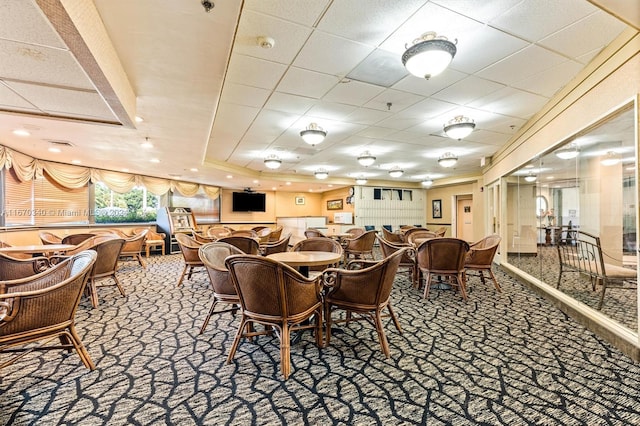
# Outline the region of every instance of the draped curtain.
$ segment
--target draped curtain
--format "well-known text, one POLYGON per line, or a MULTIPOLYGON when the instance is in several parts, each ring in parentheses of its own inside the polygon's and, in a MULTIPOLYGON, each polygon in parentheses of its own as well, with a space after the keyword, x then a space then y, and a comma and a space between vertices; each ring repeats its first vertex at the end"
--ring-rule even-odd
POLYGON ((162 195, 169 191, 176 192, 188 197, 195 195, 201 189, 210 199, 216 199, 221 191, 219 187, 159 178, 78 166, 45 161, 34 158, 0 145, 0 170, 12 168, 20 181, 29 181, 43 176, 45 170, 50 178, 63 187, 73 189, 82 187, 89 182, 102 182, 110 189, 118 193, 125 193, 137 186, 144 186, 150 192, 156 195, 162 195))

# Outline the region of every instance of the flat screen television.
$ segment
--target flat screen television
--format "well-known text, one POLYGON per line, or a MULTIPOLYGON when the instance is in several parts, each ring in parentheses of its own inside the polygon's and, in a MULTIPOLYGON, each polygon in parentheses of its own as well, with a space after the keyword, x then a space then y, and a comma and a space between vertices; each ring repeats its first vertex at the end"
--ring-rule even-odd
POLYGON ((233 192, 232 205, 232 210, 235 212, 266 212, 266 194, 253 192, 233 192))

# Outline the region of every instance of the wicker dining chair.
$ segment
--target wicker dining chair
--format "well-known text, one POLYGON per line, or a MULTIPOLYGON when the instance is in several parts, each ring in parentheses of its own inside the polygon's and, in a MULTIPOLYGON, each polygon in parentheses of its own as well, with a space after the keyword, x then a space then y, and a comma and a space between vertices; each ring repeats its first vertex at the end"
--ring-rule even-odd
POLYGON ((346 229, 346 233, 350 234, 352 238, 355 237, 357 237, 365 233, 367 231, 363 228, 357 227, 355 227, 347 230, 346 229))
POLYGON ((412 231, 409 235, 405 236, 406 242, 416 247, 419 245, 416 241, 422 241, 433 238, 437 238, 437 233, 423 229, 422 230, 418 229, 419 230, 412 231))
MULTIPOLYGON (((291 251, 297 252, 302 251, 317 251, 343 254, 344 252, 342 245, 337 241, 331 238, 323 237, 310 237, 299 241, 299 242, 294 245, 291 251)), ((339 261, 336 264, 332 265, 308 266, 310 276, 317 276, 328 267, 333 266, 338 266, 339 261)))
POLYGON ((485 279, 484 272, 488 273, 491 280, 492 280, 497 291, 501 293, 501 288, 492 270, 493 259, 501 241, 501 237, 496 234, 492 234, 470 245, 470 248, 465 257, 464 266, 466 275, 469 276, 468 270, 477 271, 477 274, 480 278, 482 283, 485 284, 485 279))
POLYGON ((397 251, 405 248, 409 248, 403 256, 399 265, 399 268, 406 268, 411 279, 413 287, 417 287, 419 271, 415 256, 415 250, 411 244, 407 243, 396 243, 396 244, 389 242, 379 235, 376 236, 384 258, 386 258, 397 251))
POLYGON ((146 268, 146 265, 142 258, 141 254, 144 248, 145 241, 149 231, 148 229, 144 229, 130 237, 125 239, 125 243, 120 254, 120 258, 127 257, 132 257, 139 263, 142 268, 146 268))
POLYGON ((50 232, 46 231, 42 231, 40 232, 39 233, 39 237, 42 243, 45 244, 62 244, 62 238, 50 232))
POLYGON ((376 239, 376 231, 368 231, 357 237, 343 239, 342 244, 344 252, 344 264, 348 263, 350 256, 357 258, 365 258, 365 256, 369 256, 371 260, 375 260, 373 252, 373 246, 376 239))
POLYGON ((17 280, 0 282, 0 354, 10 354, 8 360, 0 362, 0 369, 12 364, 35 349, 46 350, 58 349, 75 350, 86 367, 92 370, 96 367, 75 329, 75 314, 90 271, 97 257, 96 251, 84 251, 37 275, 17 280), (46 344, 53 339, 59 339, 62 345, 51 346, 46 344), (33 342, 38 342, 39 346, 33 347, 33 342))
POLYGON ((86 240, 95 236, 95 234, 91 233, 80 233, 76 234, 72 234, 68 235, 63 238, 62 239, 61 244, 77 245, 81 243, 86 240))
POLYGON ((326 346, 330 344, 333 323, 346 323, 365 319, 374 324, 382 351, 386 357, 390 358, 390 351, 382 321, 383 317, 391 317, 398 332, 402 335, 402 329, 391 305, 390 297, 396 273, 402 258, 409 249, 404 247, 379 262, 363 260, 355 260, 349 263, 347 269, 331 268, 325 270, 322 276, 324 286, 326 290, 324 301, 325 307, 326 333, 326 346), (344 319, 334 320, 331 313, 335 310, 343 310, 348 313, 344 319), (385 308, 389 311, 388 315, 381 314, 385 308))
POLYGON ((382 227, 382 234, 385 240, 390 242, 393 243, 403 243, 405 242, 402 235, 397 233, 395 233, 385 227, 382 227))
POLYGON ((207 229, 206 234, 207 236, 219 238, 229 236, 231 235, 231 230, 227 228, 217 226, 219 227, 214 227, 207 229))
POLYGON ((314 228, 307 228, 304 232, 305 237, 308 238, 317 237, 328 238, 324 233, 314 228))
POLYGON ((192 232, 192 235, 195 240, 200 243, 203 244, 214 242, 218 240, 218 238, 214 236, 210 236, 197 232, 192 232))
POLYGON ((280 240, 275 242, 271 242, 264 244, 260 245, 260 250, 262 255, 267 256, 274 253, 285 252, 288 250, 290 239, 293 234, 289 233, 280 240))
POLYGON ((242 337, 251 338, 258 335, 276 335, 280 341, 280 364, 282 373, 285 379, 289 377, 291 368, 290 355, 290 333, 305 329, 315 329, 316 346, 323 347, 322 329, 322 317, 323 313, 320 282, 319 278, 307 278, 289 266, 266 257, 247 255, 231 255, 225 262, 240 300, 242 318, 227 358, 227 363, 232 362, 242 337), (265 325, 265 331, 254 331, 253 323, 265 325), (313 317, 313 323, 304 323, 313 317), (274 334, 273 329, 277 330, 274 334))
POLYGON ((283 226, 278 226, 273 230, 271 232, 269 238, 269 242, 275 242, 280 240, 283 230, 283 226))
POLYGON ((191 237, 182 233, 177 233, 175 237, 183 257, 185 264, 177 285, 178 287, 182 284, 185 274, 190 281, 194 268, 205 266, 198 254, 201 244, 191 237))
POLYGON ((235 313, 239 307, 240 301, 234 286, 230 278, 228 270, 225 264, 225 260, 228 256, 236 254, 244 254, 241 250, 234 246, 223 242, 213 242, 200 246, 198 254, 200 259, 203 263, 208 273, 213 290, 213 301, 209 311, 200 330, 200 335, 204 332, 209 322, 211 317, 214 313, 219 314, 227 312, 231 312, 235 313), (233 305, 230 309, 215 311, 215 308, 218 303, 224 303, 233 305))
POLYGON ((458 288, 464 300, 467 301, 466 283, 464 266, 466 253, 469 249, 469 244, 463 240, 455 238, 448 238, 434 238, 426 240, 419 245, 416 252, 416 257, 419 269, 425 277, 425 288, 423 298, 428 298, 433 275, 450 278, 447 283, 458 288))
POLYGON ((258 235, 257 232, 249 229, 247 230, 237 230, 231 231, 231 236, 242 237, 253 238, 258 239, 258 235))
POLYGON ((49 258, 40 256, 25 258, 16 258, 6 254, 0 253, 0 281, 19 279, 35 275, 48 269, 50 265, 49 258))
POLYGON ((125 243, 125 239, 114 237, 116 238, 108 238, 101 240, 91 247, 90 250, 95 250, 97 254, 97 258, 95 263, 89 274, 88 282, 87 286, 92 306, 97 307, 99 303, 97 294, 98 282, 101 282, 101 286, 105 286, 104 281, 107 278, 111 278, 114 282, 122 296, 126 295, 124 289, 116 275, 120 255, 125 243))
POLYGON ((228 243, 238 248, 247 254, 257 255, 260 254, 260 247, 257 239, 252 238, 243 236, 230 236, 221 238, 217 241, 228 243))

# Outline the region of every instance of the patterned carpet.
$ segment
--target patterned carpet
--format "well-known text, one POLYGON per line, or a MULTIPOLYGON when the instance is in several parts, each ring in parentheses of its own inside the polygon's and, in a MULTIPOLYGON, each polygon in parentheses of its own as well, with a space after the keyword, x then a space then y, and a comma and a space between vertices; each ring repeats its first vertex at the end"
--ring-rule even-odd
POLYGON ((53 351, 28 355, 19 362, 0 371, 0 425, 80 424, 85 425, 274 425, 278 424, 343 425, 469 425, 473 424, 620 425, 640 423, 640 367, 498 269, 497 276, 503 288, 503 294, 471 277, 469 300, 466 304, 452 290, 433 290, 427 302, 402 274, 397 278, 392 299, 405 334, 399 335, 391 323, 386 328, 392 355, 388 360, 382 355, 372 326, 357 322, 332 337, 332 346, 318 350, 309 332, 291 349, 292 375, 284 382, 279 371, 279 352, 276 338, 264 337, 241 343, 234 364, 224 364, 238 321, 230 312, 214 317, 203 335, 197 334, 210 304, 210 291, 205 273, 197 273, 179 289, 175 287, 183 263, 178 255, 152 257, 145 271, 133 262, 126 262, 118 274, 129 294, 122 298, 114 287, 99 288, 100 306, 93 310, 85 299, 77 314, 79 332, 98 369, 87 371, 76 355, 53 351))

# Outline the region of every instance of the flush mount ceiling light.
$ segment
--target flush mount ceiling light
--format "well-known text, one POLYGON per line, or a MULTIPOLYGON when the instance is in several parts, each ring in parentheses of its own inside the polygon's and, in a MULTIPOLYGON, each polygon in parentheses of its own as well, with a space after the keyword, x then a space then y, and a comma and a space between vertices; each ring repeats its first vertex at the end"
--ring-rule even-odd
POLYGON ((153 148, 153 144, 150 142, 148 137, 146 137, 145 140, 146 141, 141 144, 141 147, 146 148, 153 148))
POLYGON ((315 123, 310 123, 306 129, 301 131, 300 135, 305 142, 311 145, 315 145, 321 143, 325 138, 328 133, 317 124, 315 123))
POLYGON ((278 169, 281 165, 282 161, 279 157, 273 154, 268 156, 267 156, 264 161, 265 166, 270 169, 278 169))
POLYGON ((467 117, 460 115, 448 121, 444 126, 444 131, 449 138, 460 140, 464 138, 470 134, 475 128, 475 124, 473 120, 467 117))
POLYGON ((421 182, 422 186, 427 187, 427 188, 432 186, 433 184, 433 180, 430 178, 426 178, 425 180, 421 182))
POLYGON ((321 169, 316 170, 314 174, 317 179, 326 179, 328 176, 329 175, 327 171, 326 170, 321 168, 321 169))
POLYGON ((452 167, 457 163, 458 159, 458 157, 454 155, 454 154, 450 152, 446 152, 438 159, 438 163, 443 167, 447 168, 452 167))
POLYGON ((376 157, 372 155, 369 151, 364 151, 357 159, 360 164, 365 167, 367 167, 371 165, 375 162, 376 158, 376 157))
POLYGON ((397 178, 403 175, 404 171, 401 169, 397 167, 394 168, 388 172, 391 177, 396 178, 397 178))
POLYGON ((406 69, 412 74, 418 77, 428 79, 439 74, 445 70, 455 55, 457 50, 455 44, 445 37, 439 36, 434 32, 428 32, 413 41, 411 46, 405 45, 406 50, 402 56, 402 62, 406 69))
POLYGON ((15 136, 26 137, 30 136, 30 132, 28 130, 22 129, 17 129, 12 132, 15 136))
POLYGON ((571 144, 556 151, 555 154, 558 158, 566 160, 568 159, 572 159, 578 156, 579 152, 577 145, 575 143, 571 143, 571 144))
POLYGON ((612 166, 617 164, 620 162, 620 158, 618 154, 614 151, 608 151, 606 155, 601 159, 600 163, 604 166, 612 166))
POLYGON ((524 180, 527 182, 535 182, 537 180, 537 176, 535 174, 531 173, 530 173, 524 177, 524 180))
POLYGON ((357 177, 355 181, 357 185, 365 185, 367 183, 367 179, 363 177, 357 177))

